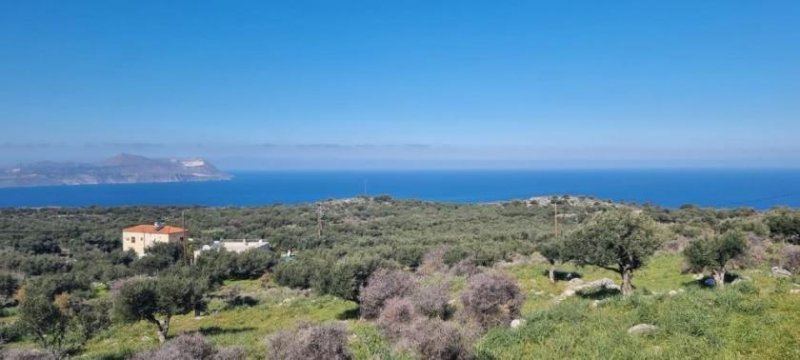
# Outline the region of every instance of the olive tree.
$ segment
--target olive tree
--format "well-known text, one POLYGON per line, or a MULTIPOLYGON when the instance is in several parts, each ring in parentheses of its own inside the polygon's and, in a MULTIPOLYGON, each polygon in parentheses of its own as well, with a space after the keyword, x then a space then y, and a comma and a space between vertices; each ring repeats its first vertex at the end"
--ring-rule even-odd
POLYGON ((692 270, 697 271, 711 271, 713 277, 717 288, 723 288, 728 262, 732 259, 743 254, 747 251, 748 244, 743 233, 736 231, 730 231, 723 234, 699 239, 692 241, 684 250, 684 255, 692 270))
POLYGON ((19 314, 19 322, 27 332, 33 336, 37 343, 51 354, 54 359, 64 359, 71 347, 69 333, 72 327, 72 323, 67 315, 58 308, 51 298, 42 292, 30 291, 26 291, 25 296, 21 299, 18 310, 19 314))
POLYGON ((552 236, 551 238, 547 239, 536 246, 536 250, 546 259, 550 265, 548 272, 548 276, 551 282, 555 284, 555 269, 556 265, 564 262, 569 259, 566 249, 565 242, 552 236))
POLYGON ((651 256, 660 246, 661 242, 656 233, 655 222, 646 215, 620 209, 613 209, 601 213, 595 216, 571 236, 565 246, 569 247, 570 257, 578 263, 597 266, 620 274, 622 281, 621 291, 624 297, 632 294, 633 288, 632 282, 633 272, 643 266, 647 258, 651 256))
POLYGON ((200 298, 202 298, 202 286, 197 286, 197 279, 172 274, 154 278, 142 278, 130 281, 122 286, 115 298, 115 311, 122 320, 130 322, 144 320, 156 325, 158 338, 161 343, 165 343, 170 327, 170 322, 173 316, 188 313, 196 308, 200 298))

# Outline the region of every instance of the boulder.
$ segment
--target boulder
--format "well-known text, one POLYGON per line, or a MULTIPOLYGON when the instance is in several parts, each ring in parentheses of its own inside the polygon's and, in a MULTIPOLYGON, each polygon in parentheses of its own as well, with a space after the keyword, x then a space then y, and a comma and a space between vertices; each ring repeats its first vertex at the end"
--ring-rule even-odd
POLYGON ((514 319, 513 321, 512 319, 510 326, 512 329, 516 329, 520 327, 525 324, 525 320, 523 319, 514 319))
POLYGON ((585 291, 596 291, 604 289, 620 291, 620 287, 613 282, 612 280, 605 278, 585 283, 578 278, 570 280, 568 287, 555 299, 556 302, 560 302, 572 296, 585 291), (579 280, 581 281, 574 281, 579 280))
POLYGON ((771 268, 771 272, 773 276, 778 277, 791 277, 791 272, 787 270, 777 266, 775 266, 771 268))
POLYGON ((657 326, 649 324, 638 324, 631 327, 627 330, 628 334, 637 336, 640 335, 644 335, 651 334, 658 330, 657 326))

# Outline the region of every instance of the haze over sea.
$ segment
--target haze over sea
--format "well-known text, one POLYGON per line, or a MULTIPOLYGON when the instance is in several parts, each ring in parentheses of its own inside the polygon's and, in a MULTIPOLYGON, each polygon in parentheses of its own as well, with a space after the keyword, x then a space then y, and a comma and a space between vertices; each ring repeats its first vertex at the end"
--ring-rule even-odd
POLYGON ((676 207, 686 204, 720 207, 751 207, 761 209, 782 205, 800 206, 800 170, 779 169, 771 170, 714 170, 682 169, 678 170, 582 170, 494 171, 482 170, 447 171, 329 171, 233 172, 234 180, 223 182, 208 182, 70 186, 0 189, 0 207, 89 206, 162 205, 247 206, 305 203, 334 198, 346 198, 361 195, 389 195, 395 198, 445 202, 474 203, 502 201, 557 194, 582 195, 617 201, 655 204, 667 207, 676 207))

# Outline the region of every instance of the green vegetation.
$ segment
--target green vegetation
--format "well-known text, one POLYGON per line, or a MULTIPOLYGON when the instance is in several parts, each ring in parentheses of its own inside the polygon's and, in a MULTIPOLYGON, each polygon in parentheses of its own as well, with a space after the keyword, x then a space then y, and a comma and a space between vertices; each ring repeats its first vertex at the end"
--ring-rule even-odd
POLYGON ((711 270, 715 285, 720 288, 724 287, 725 279, 728 263, 733 259, 744 254, 747 248, 747 243, 743 233, 736 231, 729 231, 723 234, 711 237, 706 237, 692 241, 684 251, 688 263, 694 271, 702 271, 711 270))
POLYGON ((616 272, 622 277, 622 284, 621 288, 623 296, 630 296, 633 291, 632 279, 634 270, 641 268, 645 262, 660 246, 660 240, 656 235, 656 229, 655 222, 649 218, 628 210, 613 209, 599 214, 593 218, 570 238, 563 246, 568 254, 568 258, 576 261, 581 264, 599 266, 616 272))
POLYGON ((0 336, 5 357, 21 357, 40 347, 54 356, 82 359, 162 359, 180 353, 208 359, 308 358, 318 344, 330 358, 378 359, 649 358, 800 358, 800 286, 798 277, 770 270, 776 266, 797 272, 800 257, 793 228, 800 211, 777 209, 761 213, 747 209, 719 210, 687 206, 677 209, 612 204, 586 198, 564 197, 479 205, 435 204, 378 197, 323 202, 322 235, 317 234, 316 205, 247 208, 164 208, 0 209, 0 336), (159 218, 176 219, 183 210, 196 248, 219 238, 266 238, 274 251, 239 254, 208 252, 187 266, 183 245, 159 245, 142 258, 120 251, 120 229, 159 218), (576 285, 622 276, 622 294, 606 288, 577 290, 576 285), (734 283, 714 292, 704 286, 705 275, 734 283), (553 203, 557 203, 564 237, 553 237, 553 203), (628 334, 629 327, 652 324, 654 330, 642 335, 628 334), (294 257, 279 257, 290 249, 294 257))

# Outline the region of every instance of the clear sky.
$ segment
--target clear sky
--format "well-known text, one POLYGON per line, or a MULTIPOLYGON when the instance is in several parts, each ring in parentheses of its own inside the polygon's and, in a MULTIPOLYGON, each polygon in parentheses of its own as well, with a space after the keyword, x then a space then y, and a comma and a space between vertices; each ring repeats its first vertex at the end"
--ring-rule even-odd
POLYGON ((94 159, 123 151, 154 156, 205 156, 228 168, 389 168, 528 167, 800 166, 800 2, 796 1, 394 1, 74 1, 0 0, 0 164, 43 159, 94 159))

